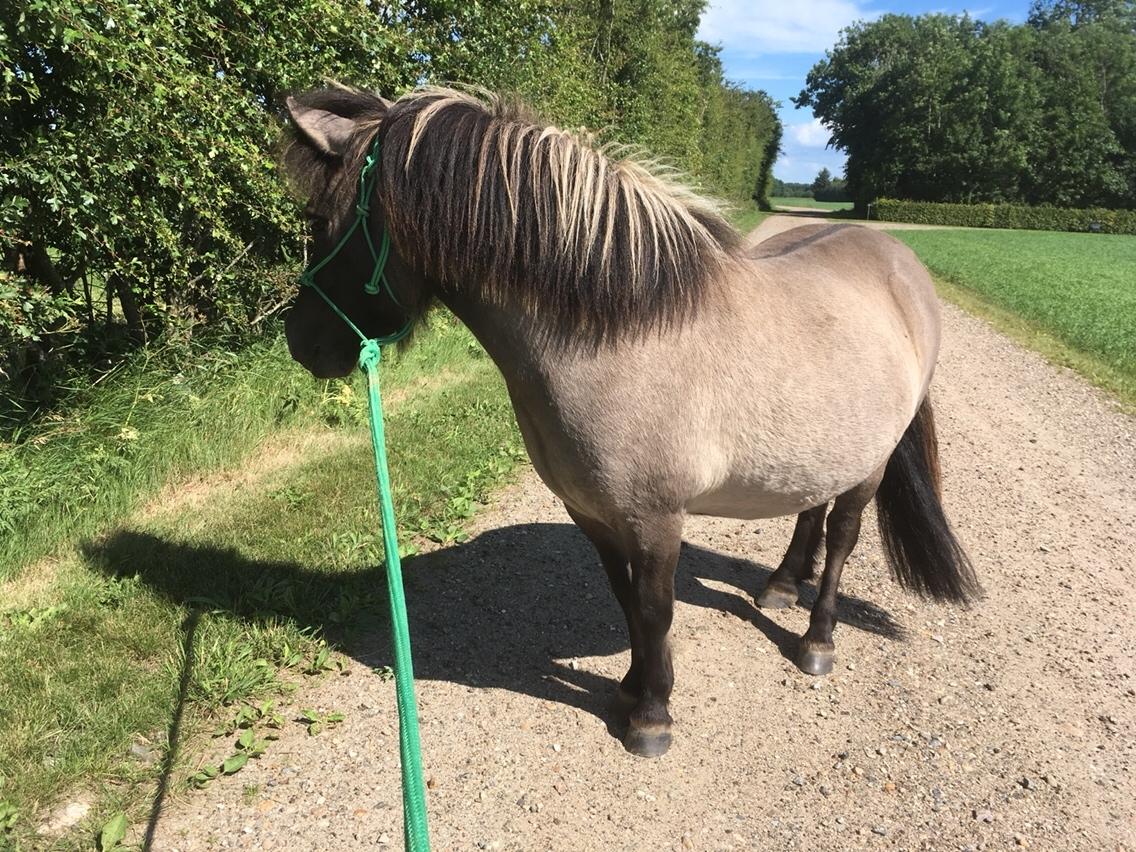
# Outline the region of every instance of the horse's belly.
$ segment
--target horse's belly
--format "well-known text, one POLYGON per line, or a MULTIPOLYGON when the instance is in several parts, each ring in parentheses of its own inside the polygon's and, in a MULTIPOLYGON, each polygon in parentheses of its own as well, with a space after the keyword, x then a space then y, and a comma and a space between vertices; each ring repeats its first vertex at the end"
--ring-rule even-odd
POLYGON ((806 490, 771 490, 768 486, 740 483, 727 483, 717 489, 700 494, 688 500, 685 508, 688 513, 749 520, 796 514, 824 503, 859 483, 834 482, 806 490))

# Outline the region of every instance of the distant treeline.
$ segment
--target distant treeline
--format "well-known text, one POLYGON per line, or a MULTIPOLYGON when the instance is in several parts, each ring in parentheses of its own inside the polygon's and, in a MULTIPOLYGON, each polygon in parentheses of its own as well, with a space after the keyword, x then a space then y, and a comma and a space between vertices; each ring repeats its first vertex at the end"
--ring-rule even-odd
POLYGON ((881 196, 928 201, 972 202, 1019 202, 1074 207, 1136 208, 1136 0, 1037 0, 1025 24, 986 23, 965 17, 890 15, 846 29, 837 45, 810 71, 805 88, 794 102, 807 107, 831 130, 833 144, 847 153, 846 177, 850 194, 860 205, 881 196))
POLYGON ((203 325, 241 335, 286 298, 303 257, 302 219, 278 172, 275 153, 283 95, 335 79, 394 95, 425 81, 465 83, 522 93, 543 114, 565 126, 592 128, 604 138, 635 143, 692 174, 709 191, 733 201, 765 197, 781 131, 769 96, 728 84, 715 48, 695 40, 703 0, 485 0, 481 2, 284 0, 0 0, 0 399, 0 418, 47 398, 74 366, 103 366, 149 339, 184 337, 203 325))
POLYGON ((773 179, 770 192, 770 197, 811 198, 820 201, 842 202, 850 200, 847 191, 845 181, 841 179, 834 179, 827 168, 822 168, 812 183, 786 182, 776 178, 773 179))

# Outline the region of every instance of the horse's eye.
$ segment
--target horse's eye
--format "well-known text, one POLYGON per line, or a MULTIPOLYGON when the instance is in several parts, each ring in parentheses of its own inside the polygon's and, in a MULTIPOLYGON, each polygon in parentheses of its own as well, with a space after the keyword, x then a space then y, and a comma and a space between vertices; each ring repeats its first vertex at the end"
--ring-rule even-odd
POLYGON ((313 235, 319 235, 323 233, 327 230, 328 223, 326 219, 320 216, 308 214, 308 231, 313 235))

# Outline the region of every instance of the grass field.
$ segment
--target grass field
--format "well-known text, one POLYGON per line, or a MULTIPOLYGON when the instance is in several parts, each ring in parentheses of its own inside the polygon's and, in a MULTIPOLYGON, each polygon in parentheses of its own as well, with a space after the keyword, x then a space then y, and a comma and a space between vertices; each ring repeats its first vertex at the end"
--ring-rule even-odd
POLYGON ((775 210, 780 207, 804 207, 832 211, 851 210, 853 206, 851 202, 839 202, 817 201, 810 197, 775 197, 770 199, 771 203, 775 210))
MULTIPOLYGON (((89 471, 91 492, 56 492, 30 546, 8 548, 7 578, 0 588, 0 848, 88 848, 91 836, 112 813, 141 821, 160 775, 168 771, 171 790, 185 790, 198 769, 202 732, 227 729, 236 769, 260 747, 270 748, 273 724, 295 724, 297 709, 286 710, 297 683, 339 671, 345 661, 328 645, 384 618, 381 543, 361 382, 317 382, 302 372, 276 340, 247 352, 239 369, 222 371, 226 381, 194 382, 196 402, 182 400, 166 371, 129 370, 111 379, 96 406, 80 407, 17 452, 23 479, 38 484, 59 473, 70 448, 81 461, 101 442, 118 462, 89 471), (36 837, 35 830, 53 808, 84 795, 94 802, 90 817, 62 838, 36 837), (92 519, 68 523, 98 491, 106 491, 92 519), (187 745, 175 756, 166 748, 175 729, 187 745), (236 740, 243 725, 256 734, 245 747, 236 740), (178 462, 161 461, 162 446, 172 448, 178 462), (90 419, 98 422, 95 438, 84 430, 90 419), (48 548, 52 534, 63 544, 48 548)), ((411 349, 384 365, 388 444, 401 543, 408 555, 425 541, 459 541, 467 519, 524 455, 502 379, 470 333, 441 313, 411 349)), ((353 677, 388 677, 354 665, 353 677)))
POLYGON ((1128 236, 1026 231, 937 230, 896 230, 894 235, 912 247, 931 271, 948 285, 947 295, 973 311, 990 317, 1001 329, 1054 360, 1078 370, 1099 385, 1117 394, 1129 406, 1136 406, 1136 237, 1128 236))

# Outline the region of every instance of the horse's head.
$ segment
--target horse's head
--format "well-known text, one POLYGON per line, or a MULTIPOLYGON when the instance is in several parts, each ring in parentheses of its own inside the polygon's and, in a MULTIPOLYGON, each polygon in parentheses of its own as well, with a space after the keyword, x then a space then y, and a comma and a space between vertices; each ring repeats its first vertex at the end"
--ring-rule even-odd
MULTIPOLYGON (((284 165, 293 183, 307 196, 305 212, 312 241, 309 253, 313 265, 335 254, 313 273, 314 282, 367 337, 389 336, 405 326, 420 310, 415 295, 406 291, 410 284, 405 265, 392 253, 385 270, 395 298, 384 285, 371 295, 363 289, 377 264, 366 236, 377 249, 381 244, 386 219, 376 190, 370 200, 368 217, 337 247, 355 223, 360 196, 360 174, 389 103, 376 96, 347 89, 330 89, 311 92, 286 101, 294 126, 293 137, 285 152, 284 165)), ((284 323, 291 356, 319 378, 346 376, 356 365, 360 344, 356 334, 311 287, 303 286, 284 323)))

